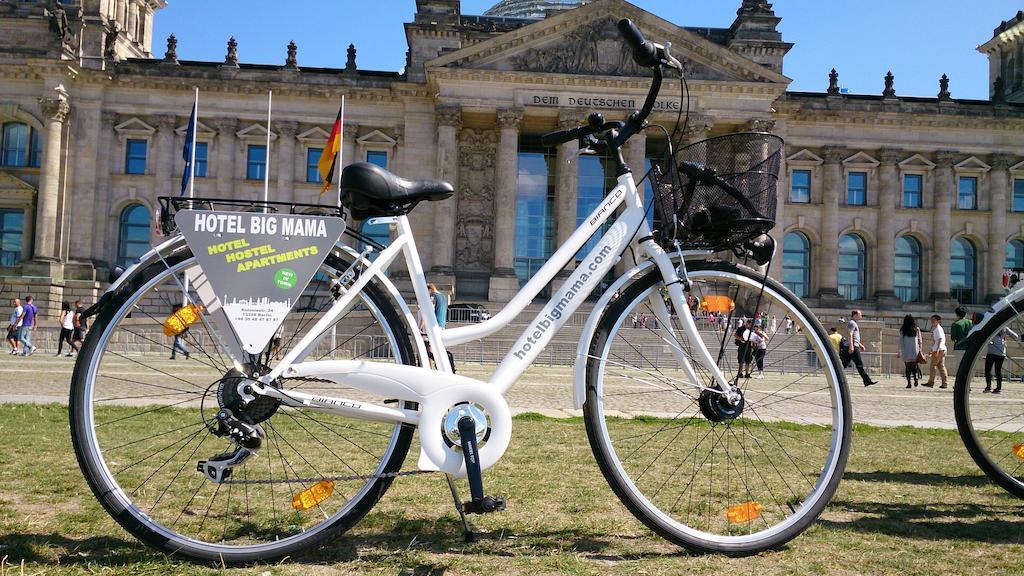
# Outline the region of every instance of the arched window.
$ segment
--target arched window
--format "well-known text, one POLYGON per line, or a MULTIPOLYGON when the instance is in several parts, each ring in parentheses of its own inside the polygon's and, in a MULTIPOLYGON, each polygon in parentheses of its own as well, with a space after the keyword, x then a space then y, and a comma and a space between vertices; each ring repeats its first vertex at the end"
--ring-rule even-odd
MULTIPOLYGON (((378 243, 386 247, 390 242, 390 228, 388 224, 372 223, 368 220, 364 220, 360 226, 360 233, 369 239, 378 243)), ((370 259, 373 260, 379 255, 379 252, 375 252, 370 255, 370 259)))
POLYGON ((865 244, 861 237, 855 234, 846 234, 840 238, 838 258, 838 287, 840 295, 847 300, 863 300, 866 296, 866 251, 865 244))
POLYGON ((896 239, 895 248, 894 275, 894 286, 896 295, 902 302, 915 302, 921 300, 921 257, 922 251, 920 243, 914 238, 910 236, 901 236, 896 239))
POLYGON ((123 210, 120 217, 117 265, 126 268, 132 264, 140 257, 150 249, 150 228, 151 224, 150 211, 142 204, 133 204, 123 210))
POLYGON ((811 246, 807 237, 799 232, 792 232, 785 235, 783 244, 782 283, 799 297, 805 297, 809 295, 810 289, 811 258, 811 246))
POLYGON ((951 276, 951 296, 962 304, 971 304, 975 302, 976 252, 974 245, 968 240, 964 238, 955 238, 951 246, 951 260, 950 264, 951 276))
POLYGON ((29 127, 22 123, 10 122, 3 125, 2 142, 2 156, 0 156, 0 162, 3 166, 18 167, 26 166, 29 160, 30 142, 31 131, 29 127))
POLYGON ((1006 260, 1005 267, 1019 271, 1020 269, 1024 269, 1024 241, 1018 239, 1014 239, 1007 244, 1006 253, 1006 260))

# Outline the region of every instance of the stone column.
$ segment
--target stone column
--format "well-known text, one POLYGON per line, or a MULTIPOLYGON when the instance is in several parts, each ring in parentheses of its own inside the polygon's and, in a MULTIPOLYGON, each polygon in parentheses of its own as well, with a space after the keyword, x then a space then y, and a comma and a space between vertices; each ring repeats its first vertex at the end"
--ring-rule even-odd
POLYGON ((824 307, 840 307, 845 304, 838 291, 838 213, 843 177, 841 162, 847 151, 840 146, 826 146, 823 151, 824 162, 823 169, 823 204, 821 210, 821 246, 816 252, 818 256, 815 263, 818 271, 820 305, 824 307))
MULTIPOLYGON (((342 132, 342 157, 341 161, 342 167, 360 161, 365 161, 365 158, 355 158, 356 148, 356 141, 360 125, 346 122, 342 132)), ((337 175, 340 177, 340 168, 337 175)))
POLYGON ((876 263, 875 271, 876 281, 876 296, 881 306, 891 308, 898 304, 894 291, 895 233, 894 214, 901 188, 897 163, 903 152, 898 148, 881 148, 879 152, 880 165, 878 169, 879 183, 879 210, 878 215, 876 263))
POLYGON ((101 225, 93 234, 92 251, 97 269, 97 278, 106 281, 105 272, 113 266, 113 260, 109 261, 103 260, 112 252, 109 247, 106 229, 110 222, 109 208, 110 202, 110 178, 114 168, 115 133, 113 128, 121 122, 116 113, 104 110, 101 114, 101 124, 97 150, 96 187, 98 192, 95 196, 94 212, 101 225))
POLYGON ((929 275, 931 282, 931 296, 937 308, 944 309, 949 305, 951 280, 950 275, 951 229, 950 221, 954 192, 954 181, 953 166, 959 153, 955 151, 943 150, 935 154, 936 165, 934 172, 934 190, 932 267, 929 275))
POLYGON ((439 179, 451 183, 456 191, 455 197, 446 200, 435 202, 434 225, 431 274, 435 276, 440 283, 454 285, 454 244, 456 229, 456 211, 458 196, 458 132, 461 126, 461 107, 456 106, 439 106, 437 110, 437 121, 438 141, 437 156, 438 166, 437 171, 439 179))
POLYGON ((986 301, 993 302, 1003 297, 1002 272, 1005 267, 1007 224, 1006 216, 1009 209, 1009 199, 1011 195, 1009 169, 1016 161, 1014 156, 1003 154, 997 154, 990 157, 991 170, 989 183, 991 216, 989 221, 988 238, 988 248, 985 268, 987 272, 982 287, 986 294, 986 301))
POLYGON ((236 118, 223 118, 216 121, 215 125, 218 133, 216 144, 218 149, 217 182, 217 194, 229 198, 234 196, 234 185, 236 177, 235 163, 237 154, 236 145, 236 133, 239 122, 236 118))
MULTIPOLYGON (((278 134, 276 152, 278 156, 276 180, 277 184, 276 196, 271 200, 285 202, 291 202, 300 201, 295 196, 294 184, 295 178, 295 160, 296 154, 295 139, 298 129, 298 123, 293 121, 282 121, 275 124, 272 129, 278 134)), ((337 201, 336 190, 325 192, 325 196, 332 195, 331 204, 337 201)))
MULTIPOLYGON (((574 140, 558 145, 556 159, 556 194, 555 201, 556 233, 555 252, 564 244, 576 229, 578 197, 578 173, 577 154, 579 150, 578 142, 574 140)), ((579 118, 577 113, 573 111, 562 111, 559 116, 558 129, 572 128, 579 125, 579 118)), ((575 262, 571 260, 557 276, 564 277, 575 267, 575 262)))
POLYGON ((516 199, 518 172, 518 152, 519 128, 523 115, 523 110, 519 108, 497 110, 497 121, 499 132, 499 139, 495 174, 496 184, 494 215, 495 224, 494 259, 494 268, 490 279, 488 300, 507 303, 518 291, 518 281, 514 268, 515 222, 516 214, 516 199))
POLYGON ((56 245, 59 198, 61 185, 61 157, 63 128, 70 111, 67 94, 62 87, 58 87, 54 96, 42 97, 39 101, 44 120, 44 136, 35 224, 34 260, 57 263, 60 248, 56 245))
MULTIPOLYGON (((175 146, 174 131, 177 124, 175 115, 162 115, 156 118, 157 133, 155 140, 156 146, 154 151, 156 186, 156 196, 171 196, 174 171, 175 146)), ((177 196, 177 191, 173 194, 177 196)))

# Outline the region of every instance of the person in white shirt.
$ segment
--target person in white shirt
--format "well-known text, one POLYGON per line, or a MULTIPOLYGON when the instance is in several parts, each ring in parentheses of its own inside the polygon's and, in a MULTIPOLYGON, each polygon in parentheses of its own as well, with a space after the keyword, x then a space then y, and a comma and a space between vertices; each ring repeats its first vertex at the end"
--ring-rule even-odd
MULTIPOLYGON (((862 343, 859 328, 858 321, 862 318, 862 314, 860 310, 852 310, 850 319, 847 324, 848 336, 848 350, 846 350, 845 358, 852 360, 862 380, 865 387, 871 386, 878 383, 877 381, 872 381, 864 365, 860 352, 866 349, 862 343)), ((848 365, 848 361, 843 359, 841 350, 841 356, 844 366, 848 365)))
POLYGON ((767 352, 768 342, 768 336, 763 327, 755 327, 750 338, 750 343, 753 348, 753 356, 757 369, 757 374, 752 377, 756 379, 763 379, 764 361, 767 352))
POLYGON ((18 298, 12 298, 11 303, 13 310, 10 319, 6 339, 11 347, 10 354, 15 355, 19 353, 20 347, 22 320, 24 310, 18 298))
POLYGON ((941 324, 941 317, 938 315, 932 315, 930 319, 932 328, 931 332, 932 342, 931 352, 929 357, 930 361, 929 380, 921 385, 929 388, 934 387, 935 375, 937 370, 940 375, 942 383, 939 388, 948 388, 948 375, 944 362, 947 350, 945 334, 941 324))

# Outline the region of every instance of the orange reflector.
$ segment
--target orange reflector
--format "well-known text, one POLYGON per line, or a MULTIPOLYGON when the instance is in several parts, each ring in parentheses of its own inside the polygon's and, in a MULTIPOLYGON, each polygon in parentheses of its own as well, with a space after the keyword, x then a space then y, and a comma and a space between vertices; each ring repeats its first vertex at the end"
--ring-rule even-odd
POLYGON ((700 304, 701 309, 707 312, 718 313, 725 313, 730 312, 735 309, 735 303, 729 296, 723 295, 709 295, 704 297, 700 304))
POLYGON ((292 504, 293 508, 300 511, 309 509, 321 503, 327 499, 332 495, 335 482, 328 480, 318 482, 309 488, 302 491, 295 495, 292 500, 292 504))
POLYGON ((163 331, 166 336, 171 337, 179 335, 191 326, 200 320, 201 308, 193 304, 189 304, 188 306, 180 308, 168 317, 163 324, 163 331))
POLYGON ((1024 443, 1020 443, 1013 446, 1013 453, 1020 459, 1024 460, 1024 443))
POLYGON ((749 522, 758 518, 763 510, 763 506, 759 503, 754 501, 748 501, 728 508, 726 514, 727 518, 730 523, 740 523, 749 522))

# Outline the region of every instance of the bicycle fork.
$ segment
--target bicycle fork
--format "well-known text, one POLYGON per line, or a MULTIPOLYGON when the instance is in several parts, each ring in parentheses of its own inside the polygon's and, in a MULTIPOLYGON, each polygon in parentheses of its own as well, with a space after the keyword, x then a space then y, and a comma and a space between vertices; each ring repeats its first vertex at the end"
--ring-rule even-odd
POLYGON ((678 272, 672 264, 671 260, 661 247, 653 239, 649 238, 642 242, 645 250, 652 258, 662 276, 674 309, 683 325, 683 331, 691 337, 698 359, 711 374, 718 388, 710 387, 702 383, 693 366, 687 357, 681 344, 675 336, 671 328, 671 312, 657 293, 650 297, 652 308, 658 320, 662 337, 667 341, 676 360, 693 385, 703 391, 711 388, 715 392, 721 394, 732 403, 739 402, 740 396, 721 370, 699 334, 698 329, 686 301, 684 283, 688 289, 689 281, 686 277, 685 260, 680 257, 678 272))

